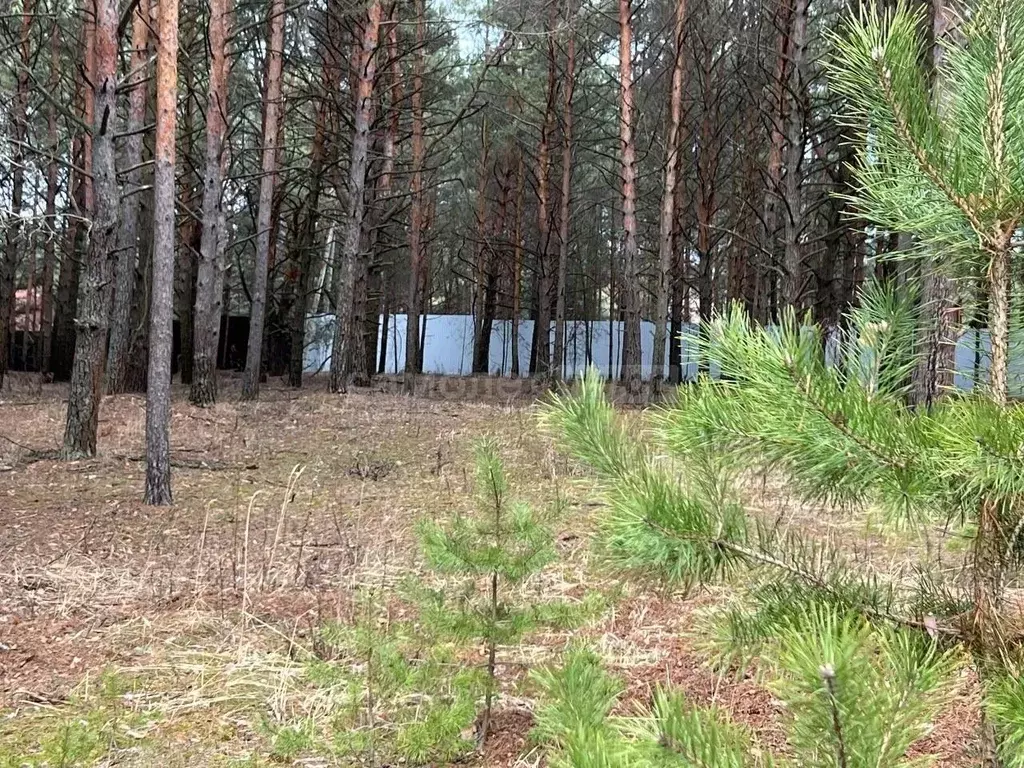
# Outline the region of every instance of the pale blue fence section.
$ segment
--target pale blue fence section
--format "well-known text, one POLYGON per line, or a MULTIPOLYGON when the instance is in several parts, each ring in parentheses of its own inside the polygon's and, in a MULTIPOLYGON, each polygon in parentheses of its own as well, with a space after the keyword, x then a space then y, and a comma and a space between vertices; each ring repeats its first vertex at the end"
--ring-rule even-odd
MULTIPOLYGON (((472 372, 473 318, 468 315, 431 315, 421 319, 421 333, 425 333, 423 369, 425 373, 449 375, 467 375, 472 372)), ((569 321, 566 328, 564 377, 572 377, 592 364, 605 373, 618 370, 621 358, 623 323, 619 321, 569 321)), ((307 318, 305 370, 310 373, 326 369, 329 365, 334 319, 333 315, 319 315, 307 318)), ((492 328, 488 374, 509 376, 512 369, 512 324, 510 320, 495 320, 492 328)), ((407 318, 404 314, 389 317, 387 328, 386 373, 396 373, 404 369, 407 318)), ((534 324, 532 320, 522 320, 518 327, 519 371, 525 375, 529 370, 534 324)), ((641 322, 642 376, 650 377, 654 330, 654 323, 641 322)), ((692 345, 685 344, 685 338, 695 332, 695 326, 684 329, 684 360, 694 356, 692 345)), ((696 374, 695 356, 685 367, 684 376, 691 377, 696 374)), ((553 346, 553 325, 548 344, 553 346)))
MULTIPOLYGON (((424 372, 445 375, 469 375, 472 370, 473 320, 471 315, 431 315, 421 319, 421 333, 425 333, 424 372)), ((572 377, 592 364, 605 374, 617 374, 621 358, 623 325, 622 321, 593 320, 567 322, 563 376, 572 377)), ((958 387, 970 389, 975 380, 986 381, 989 362, 989 341, 987 331, 968 329, 960 339, 957 347, 955 383, 958 387)), ((305 369, 308 374, 325 370, 329 367, 334 320, 333 315, 317 315, 307 318, 305 369)), ((512 324, 510 320, 495 320, 492 328, 488 372, 492 375, 510 375, 512 368, 512 324)), ((407 317, 403 314, 389 316, 387 327, 386 373, 398 373, 404 368, 407 317)), ((1024 336, 1015 340, 1010 358, 1010 388, 1013 395, 1024 395, 1024 336)), ((519 370, 524 375, 528 372, 533 334, 533 321, 524 320, 519 323, 519 370)), ((690 341, 697 328, 686 325, 683 332, 683 379, 691 379, 696 375, 697 365, 694 346, 690 341)), ((650 377, 654 330, 654 323, 641 322, 642 376, 650 377)), ((553 345, 553 324, 548 343, 553 345)))

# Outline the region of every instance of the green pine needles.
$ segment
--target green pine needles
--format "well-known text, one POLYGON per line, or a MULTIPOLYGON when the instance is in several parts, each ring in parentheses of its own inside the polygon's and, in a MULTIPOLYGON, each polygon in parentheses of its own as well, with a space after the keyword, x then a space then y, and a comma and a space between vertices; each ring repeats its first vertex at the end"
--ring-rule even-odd
POLYGON ((789 755, 772 754, 750 733, 715 708, 694 708, 680 692, 658 690, 651 707, 620 715, 622 685, 603 670, 596 656, 583 650, 571 653, 563 667, 539 671, 535 676, 545 700, 537 715, 536 736, 552 747, 554 767, 583 768, 594 766, 738 768, 761 768, 790 765, 805 768, 893 768, 924 763, 906 759, 910 746, 928 732, 930 724, 949 698, 958 655, 939 649, 936 643, 918 633, 884 626, 873 627, 862 618, 818 607, 801 615, 799 621, 780 631, 764 652, 763 663, 771 670, 773 692, 784 704, 789 755))
POLYGON ((485 685, 481 670, 459 664, 459 648, 451 642, 425 633, 414 622, 394 620, 384 608, 389 596, 378 589, 368 589, 357 596, 357 614, 350 623, 327 623, 318 631, 317 644, 321 658, 309 659, 307 673, 310 682, 328 690, 335 688, 344 690, 346 704, 335 711, 330 752, 369 766, 390 765, 400 761, 415 765, 459 760, 473 751, 475 744, 468 738, 477 712, 477 700, 485 685))
MULTIPOLYGON (((836 35, 830 86, 848 101, 848 122, 857 144, 853 201, 864 219, 886 231, 912 234, 926 259, 986 297, 991 357, 987 392, 950 395, 924 409, 908 405, 908 385, 917 366, 924 311, 914 291, 870 284, 838 330, 829 336, 788 310, 771 329, 757 326, 735 307, 702 328, 700 357, 722 376, 688 386, 649 419, 646 430, 626 429, 607 401, 597 373, 589 373, 576 394, 555 397, 541 418, 549 431, 599 475, 607 507, 600 531, 602 546, 616 566, 691 586, 739 576, 747 584, 740 601, 721 610, 712 641, 731 662, 766 652, 777 637, 814 615, 855 616, 877 630, 965 648, 983 682, 985 701, 981 740, 985 765, 1020 766, 1024 732, 1024 683, 1019 675, 1024 628, 1009 592, 1019 584, 1024 541, 1024 409, 1007 405, 1011 274, 1024 242, 1024 2, 981 0, 948 17, 948 32, 932 46, 921 33, 924 13, 900 2, 894 7, 868 6, 836 35), (743 507, 744 481, 758 471, 780 477, 805 502, 829 514, 842 507, 866 508, 905 528, 953 529, 972 540, 959 568, 949 568, 947 548, 930 546, 908 573, 890 576, 837 542, 823 542, 800 531, 780 532, 776 522, 743 507)), ((834 717, 804 718, 818 740, 830 729, 867 729, 841 697, 859 683, 847 682, 836 694, 834 717)), ((894 656, 896 680, 913 671, 902 662, 915 657, 909 645, 894 656)), ((856 765, 853 737, 845 761, 830 751, 822 765, 856 765)), ((838 667, 831 662, 812 674, 825 687, 838 667)), ((910 687, 903 700, 925 701, 925 691, 910 687)), ((789 639, 789 648, 796 648, 807 627, 789 639)), ((893 650, 876 638, 880 658, 893 650)))
POLYGON ((482 440, 475 448, 475 514, 469 515, 456 514, 445 524, 427 522, 420 526, 421 543, 429 565, 439 573, 462 582, 450 588, 426 592, 421 599, 424 622, 434 630, 450 636, 482 643, 486 654, 486 677, 484 705, 477 736, 478 744, 482 746, 490 730, 493 704, 498 691, 497 674, 499 647, 518 643, 527 632, 542 626, 563 626, 575 623, 593 611, 597 603, 590 597, 578 606, 548 601, 531 603, 519 587, 556 558, 552 535, 531 506, 511 498, 505 469, 494 441, 482 440))
POLYGON ((1021 715, 1021 680, 1008 674, 1024 635, 1001 607, 1018 574, 1024 518, 1018 499, 1024 498, 1024 467, 1018 453, 1024 442, 1024 413, 975 394, 948 398, 929 410, 906 405, 907 355, 920 322, 913 300, 881 286, 872 286, 831 348, 827 363, 822 332, 787 315, 776 329, 756 326, 738 309, 709 323, 704 334, 705 354, 724 375, 681 388, 673 401, 648 417, 646 430, 627 428, 608 402, 599 375, 591 371, 574 394, 554 397, 541 416, 546 429, 597 473, 607 508, 599 524, 601 545, 613 564, 634 573, 655 574, 687 587, 728 579, 745 583, 742 599, 719 610, 712 641, 724 660, 733 664, 766 652, 780 632, 791 631, 810 613, 827 609, 840 616, 855 615, 879 628, 899 629, 967 649, 1006 707, 989 708, 1008 730, 1021 731, 1021 715), (948 525, 961 532, 977 531, 980 511, 991 510, 998 515, 998 538, 986 542, 990 558, 979 569, 976 543, 958 570, 942 566, 937 550, 929 549, 933 559, 916 563, 910 576, 891 577, 839 545, 793 530, 781 532, 774 521, 744 508, 741 498, 751 471, 780 475, 801 498, 829 515, 840 506, 877 509, 901 527, 948 525), (979 594, 986 619, 999 621, 979 632, 979 594))
POLYGON ((1024 220, 1024 5, 1017 0, 981 0, 965 5, 959 13, 945 4, 938 7, 949 30, 931 45, 919 32, 924 26, 924 9, 901 0, 892 8, 869 4, 833 38, 836 54, 830 66, 830 86, 847 100, 847 121, 857 138, 858 154, 853 169, 858 186, 851 198, 863 218, 885 230, 913 234, 928 259, 941 270, 979 284, 987 296, 991 348, 990 391, 995 402, 1006 404, 1012 263, 1022 248, 1021 225, 1024 220))

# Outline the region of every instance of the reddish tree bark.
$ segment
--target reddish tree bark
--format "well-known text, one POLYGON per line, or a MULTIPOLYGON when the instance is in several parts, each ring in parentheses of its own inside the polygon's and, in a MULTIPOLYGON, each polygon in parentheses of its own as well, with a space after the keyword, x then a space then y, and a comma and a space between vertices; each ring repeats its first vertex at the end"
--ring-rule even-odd
POLYGON ((91 69, 92 99, 87 102, 87 110, 92 111, 91 168, 84 169, 92 184, 86 183, 86 209, 94 211, 86 256, 79 282, 76 309, 76 339, 63 448, 66 458, 95 455, 100 402, 103 392, 112 286, 113 258, 118 222, 119 197, 115 168, 114 134, 116 129, 117 103, 116 99, 118 4, 115 0, 94 0, 94 63, 91 69))
POLYGON ((149 36, 150 15, 149 0, 140 0, 133 15, 132 50, 126 87, 130 89, 126 130, 128 134, 122 155, 126 168, 122 204, 122 218, 118 233, 117 254, 114 270, 114 291, 109 346, 109 356, 106 387, 109 394, 125 392, 125 377, 132 338, 131 318, 138 252, 138 224, 141 199, 143 145, 147 103, 149 91, 147 65, 150 53, 149 36))
POLYGON ((197 406, 211 406, 217 399, 217 382, 216 369, 218 353, 224 268, 223 253, 225 218, 223 207, 223 188, 228 156, 225 140, 227 132, 229 55, 228 30, 232 12, 231 0, 211 0, 208 33, 210 59, 206 119, 206 144, 202 207, 202 225, 196 281, 194 321, 194 348, 190 401, 197 406))
POLYGON ((670 92, 664 185, 662 195, 659 224, 659 252, 657 276, 655 322, 652 358, 652 377, 654 390, 658 391, 664 377, 666 336, 669 319, 668 315, 670 280, 673 257, 673 232, 676 220, 675 201, 677 190, 680 149, 680 130, 685 59, 683 48, 683 39, 686 17, 686 0, 677 0, 674 40, 675 46, 670 92))
POLYGON ((636 151, 633 133, 634 96, 632 60, 632 12, 630 0, 619 0, 618 15, 620 36, 619 43, 620 91, 621 106, 620 129, 622 188, 622 287, 624 324, 620 376, 631 396, 639 394, 641 375, 639 256, 637 237, 636 202, 636 151))
POLYGON ((420 370, 421 353, 419 339, 420 316, 423 297, 421 287, 426 265, 426 257, 422 233, 424 211, 423 174, 425 158, 423 97, 423 86, 425 63, 425 13, 424 0, 415 0, 416 26, 416 46, 414 59, 413 86, 411 95, 412 125, 411 147, 412 157, 412 170, 410 186, 410 278, 406 333, 406 353, 404 383, 405 391, 412 392, 415 386, 415 376, 420 370))
POLYGON ((175 139, 177 96, 178 0, 159 0, 159 13, 157 57, 157 90, 154 171, 154 212, 152 258, 153 264, 151 296, 149 356, 147 383, 146 428, 146 481, 144 502, 151 505, 168 505, 172 503, 170 455, 170 401, 175 233, 175 139))
POLYGON ((265 92, 265 104, 262 135, 263 141, 257 221, 256 254, 253 277, 250 284, 251 302, 249 335, 242 391, 242 400, 252 400, 258 397, 260 379, 267 295, 268 273, 273 222, 272 217, 276 187, 282 82, 285 6, 284 0, 271 0, 265 92))
POLYGON ((381 19, 381 5, 379 0, 375 0, 369 7, 363 26, 358 53, 353 63, 356 71, 356 81, 353 128, 347 189, 348 203, 346 227, 338 266, 341 270, 340 291, 335 298, 335 323, 330 372, 330 388, 332 392, 345 392, 350 377, 354 371, 364 375, 367 369, 363 339, 362 311, 357 310, 356 281, 359 271, 359 261, 362 257, 361 240, 365 210, 365 186, 368 161, 373 89, 376 70, 376 57, 381 19))

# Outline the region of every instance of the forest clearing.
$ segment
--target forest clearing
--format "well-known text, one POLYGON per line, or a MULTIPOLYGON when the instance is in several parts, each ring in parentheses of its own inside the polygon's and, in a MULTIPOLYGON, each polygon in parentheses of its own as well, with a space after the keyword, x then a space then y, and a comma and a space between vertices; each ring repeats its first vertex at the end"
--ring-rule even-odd
MULTIPOLYGON (((785 744, 780 703, 756 678, 716 672, 701 645, 701 610, 728 599, 728 584, 686 594, 655 582, 620 582, 596 560, 590 544, 595 511, 593 478, 537 433, 536 410, 529 400, 472 402, 356 392, 339 399, 315 385, 299 394, 272 386, 258 404, 224 402, 209 410, 188 406, 180 389, 175 392, 173 470, 178 493, 174 509, 158 515, 138 502, 144 415, 140 399, 127 395, 105 400, 100 433, 106 449, 100 457, 69 464, 33 459, 25 447, 6 444, 0 452, 3 544, 0 601, 2 655, 0 763, 138 765, 348 765, 342 746, 329 738, 339 713, 326 710, 328 692, 303 677, 318 654, 331 658, 316 642, 325 625, 359 621, 358 590, 369 590, 396 620, 412 610, 402 597, 402 579, 424 571, 413 525, 468 509, 472 480, 472 438, 492 434, 507 461, 512 488, 553 520, 558 557, 530 586, 552 598, 580 600, 586 590, 598 590, 605 600, 581 631, 628 686, 621 708, 649 701, 657 685, 679 686, 696 705, 717 704, 771 748, 785 744)), ((501 652, 503 691, 492 738, 474 765, 538 766, 544 749, 529 737, 537 692, 525 673, 558 659, 575 632, 540 631, 501 652)), ((863 513, 822 518, 772 483, 750 480, 750 497, 761 513, 847 546, 889 573, 905 569, 922 541, 885 530, 863 513)), ((32 450, 49 450, 59 442, 63 405, 56 387, 27 388, 0 407, 5 435, 17 434, 32 450)), ((973 766, 977 697, 975 683, 969 677, 958 683, 958 698, 914 749, 940 757, 943 766, 973 766)), ((379 751, 387 753, 390 724, 382 713, 379 751)), ((479 648, 465 649, 479 663, 479 648)))
POLYGON ((0 18, 0 768, 128 765, 569 768, 1024 768, 1024 58, 1024 2, 999 0, 5 0, 0 18))

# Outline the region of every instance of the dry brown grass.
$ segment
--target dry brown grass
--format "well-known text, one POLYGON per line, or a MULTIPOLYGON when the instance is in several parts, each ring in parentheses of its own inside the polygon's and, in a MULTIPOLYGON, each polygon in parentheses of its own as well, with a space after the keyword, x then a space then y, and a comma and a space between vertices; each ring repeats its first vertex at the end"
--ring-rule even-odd
MULTIPOLYGON (((162 765, 205 765, 253 751, 257 738, 236 712, 261 701, 270 710, 324 712, 336 705, 337 690, 310 695, 297 680, 296 650, 308 650, 311 631, 323 621, 349 619, 358 586, 392 587, 420 568, 412 528, 417 520, 469 507, 472 439, 487 433, 498 440, 517 493, 539 506, 560 510, 558 542, 562 563, 533 586, 554 597, 578 597, 586 588, 613 591, 618 581, 590 563, 592 482, 536 432, 531 411, 532 384, 519 393, 472 385, 468 401, 428 382, 425 398, 380 391, 331 396, 318 381, 299 394, 272 383, 257 403, 238 403, 236 382, 228 381, 220 405, 204 410, 191 407, 176 386, 172 426, 174 507, 158 510, 142 506, 144 397, 119 395, 102 402, 98 458, 68 463, 35 457, 59 447, 64 420, 64 387, 22 381, 0 399, 0 703, 15 718, 48 701, 58 711, 72 688, 107 667, 156 681, 130 705, 159 711, 175 725, 161 729, 162 765)), ((686 598, 629 584, 608 614, 584 632, 627 680, 631 698, 646 700, 657 683, 681 685, 697 703, 718 702, 770 744, 781 744, 777 702, 753 679, 725 679, 711 672, 690 636, 695 610, 717 599, 717 592, 686 598)), ((751 484, 751 499, 768 515, 849 543, 887 573, 899 572, 912 558, 906 540, 894 539, 862 517, 826 519, 786 498, 783 488, 751 484)), ((539 755, 523 741, 530 724, 530 700, 511 697, 483 766, 538 765, 539 755)), ((967 702, 931 737, 946 766, 966 765, 967 729, 976 708, 967 702)), ((510 678, 521 679, 523 670, 551 658, 570 638, 552 631, 506 653, 510 678)), ((144 765, 150 756, 120 762, 144 765)))

